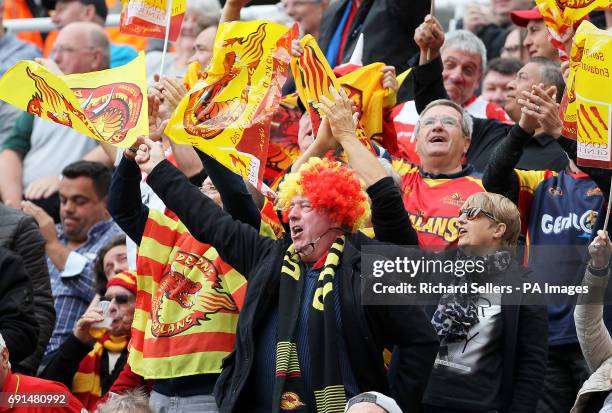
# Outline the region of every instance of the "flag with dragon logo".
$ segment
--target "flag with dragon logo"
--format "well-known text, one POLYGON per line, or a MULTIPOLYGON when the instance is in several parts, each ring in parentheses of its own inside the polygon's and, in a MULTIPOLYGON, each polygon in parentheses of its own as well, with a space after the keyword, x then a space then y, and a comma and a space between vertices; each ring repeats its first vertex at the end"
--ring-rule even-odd
POLYGON ((279 104, 282 88, 288 73, 292 32, 286 27, 273 23, 260 21, 224 23, 220 26, 215 41, 213 59, 200 79, 178 105, 165 130, 165 134, 178 144, 190 144, 205 152, 234 172, 243 176, 260 191, 268 194, 269 188, 262 182, 268 148, 271 119, 279 104))
POLYGON ((562 100, 560 113, 563 126, 562 132, 564 136, 578 138, 578 165, 605 168, 612 168, 611 134, 612 108, 612 98, 609 92, 610 88, 610 77, 612 73, 612 33, 599 29, 586 20, 580 26, 576 34, 570 56, 570 72, 565 93, 562 100))
POLYGON ((383 75, 380 69, 385 65, 381 63, 375 63, 357 69, 345 74, 341 78, 337 78, 316 41, 311 35, 306 35, 300 41, 303 51, 302 56, 298 58, 292 58, 291 67, 299 97, 303 104, 308 110, 311 118, 313 131, 315 137, 321 122, 321 117, 316 107, 322 95, 332 99, 329 89, 331 85, 338 90, 343 87, 357 108, 360 118, 357 129, 357 136, 364 145, 373 151, 370 139, 374 139, 382 134, 382 115, 383 101, 391 93, 382 87, 381 80, 383 75))
POLYGON ((139 135, 149 135, 148 122, 147 89, 144 52, 127 65, 111 69, 88 73, 58 76, 39 64, 32 61, 21 61, 8 70, 0 80, 0 99, 34 115, 64 125, 95 139, 119 147, 130 147, 139 135))
POLYGON ((169 41, 176 41, 179 35, 186 8, 186 0, 123 0, 120 18, 120 32, 127 34, 164 39, 166 30, 169 30, 169 41), (167 22, 167 15, 168 9, 170 12, 170 26, 166 28, 167 22))
POLYGON ((590 12, 596 9, 612 9, 612 0, 536 0, 536 3, 552 36, 552 43, 560 50, 564 53, 570 52, 565 50, 564 43, 569 40, 574 33, 573 28, 577 26, 590 12))

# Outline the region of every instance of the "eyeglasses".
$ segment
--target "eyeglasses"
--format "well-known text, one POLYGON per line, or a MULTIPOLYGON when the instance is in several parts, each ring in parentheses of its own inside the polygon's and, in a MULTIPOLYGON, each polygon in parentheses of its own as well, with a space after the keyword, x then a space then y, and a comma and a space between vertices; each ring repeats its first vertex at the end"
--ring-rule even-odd
POLYGON ((459 120, 451 116, 428 116, 421 120, 420 121, 421 126, 426 127, 431 127, 439 121, 445 126, 455 127, 459 127, 459 120))
POLYGON ((114 296, 106 295, 103 299, 110 302, 114 299, 118 305, 120 305, 128 303, 130 299, 130 296, 126 294, 119 294, 114 296))
POLYGON ((85 47, 77 48, 69 46, 58 46, 53 48, 52 47, 51 53, 52 55, 56 55, 62 53, 70 54, 73 53, 83 51, 91 51, 95 49, 95 47, 85 47))
POLYGON ((491 220, 499 224, 499 220, 495 218, 492 214, 479 207, 467 207, 469 208, 461 209, 460 212, 459 216, 464 215, 465 215, 468 220, 473 220, 475 219, 481 214, 485 216, 491 220))

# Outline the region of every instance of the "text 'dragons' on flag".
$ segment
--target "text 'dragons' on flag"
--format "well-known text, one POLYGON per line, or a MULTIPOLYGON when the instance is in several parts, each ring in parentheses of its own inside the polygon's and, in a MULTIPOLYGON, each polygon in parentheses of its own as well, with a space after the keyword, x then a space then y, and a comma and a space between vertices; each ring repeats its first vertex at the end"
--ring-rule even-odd
POLYGON ((120 32, 127 34, 164 39, 166 30, 169 30, 169 41, 176 41, 180 33, 182 22, 184 18, 186 7, 186 0, 127 0, 122 0, 122 9, 120 17, 120 32), (167 22, 167 9, 169 1, 171 1, 170 7, 170 27, 166 28, 167 22))
POLYGON ((119 147, 130 147, 140 135, 149 135, 146 75, 144 53, 141 53, 138 57, 126 65, 111 69, 88 73, 58 76, 39 64, 32 61, 21 61, 8 70, 0 80, 0 99, 34 115, 64 125, 95 139, 119 147))
POLYGON ((570 72, 565 93, 562 100, 560 113, 563 125, 563 135, 577 138, 577 145, 578 165, 612 169, 612 152, 611 148, 612 98, 610 91, 612 71, 612 33, 597 28, 588 21, 584 21, 579 27, 575 37, 570 56, 570 72))
POLYGON ((180 102, 165 130, 165 134, 178 144, 191 144, 211 156, 234 172, 247 178, 249 182, 264 192, 269 190, 262 182, 268 148, 271 119, 279 104, 282 88, 287 76, 290 57, 290 46, 292 35, 288 28, 271 22, 253 21, 225 23, 220 26, 216 37, 213 58, 200 80, 180 102))

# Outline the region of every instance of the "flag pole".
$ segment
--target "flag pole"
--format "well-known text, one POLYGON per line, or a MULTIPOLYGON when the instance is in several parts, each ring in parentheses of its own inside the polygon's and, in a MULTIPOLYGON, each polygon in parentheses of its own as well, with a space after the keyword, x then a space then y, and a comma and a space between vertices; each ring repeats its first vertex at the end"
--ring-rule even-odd
POLYGON ((172 4, 172 0, 167 0, 166 16, 165 35, 163 49, 161 58, 161 62, 159 70, 159 77, 161 78, 163 74, 165 61, 169 40, 170 26, 171 22, 172 4))
MULTIPOLYGON (((603 228, 603 231, 607 231, 610 214, 611 210, 612 203, 609 199, 608 201, 607 210, 603 228)), ((610 188, 611 194, 612 192, 612 180, 611 183, 610 188)))
MULTIPOLYGON (((433 18, 434 17, 435 7, 435 0, 431 0, 430 10, 430 14, 433 18)), ((429 64, 430 58, 430 49, 428 48, 427 50, 426 59, 429 64)))

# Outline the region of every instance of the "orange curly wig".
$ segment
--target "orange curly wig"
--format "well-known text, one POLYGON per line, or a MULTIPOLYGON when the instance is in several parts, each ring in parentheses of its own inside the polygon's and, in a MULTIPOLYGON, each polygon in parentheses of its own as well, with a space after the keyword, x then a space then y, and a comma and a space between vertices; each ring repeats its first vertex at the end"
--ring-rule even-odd
POLYGON ((355 231, 364 226, 370 216, 370 208, 367 195, 364 191, 362 183, 354 172, 339 162, 313 157, 299 168, 298 172, 288 174, 280 185, 276 205, 282 212, 284 220, 287 221, 292 199, 296 196, 306 196, 313 208, 326 210, 332 220, 355 231))

